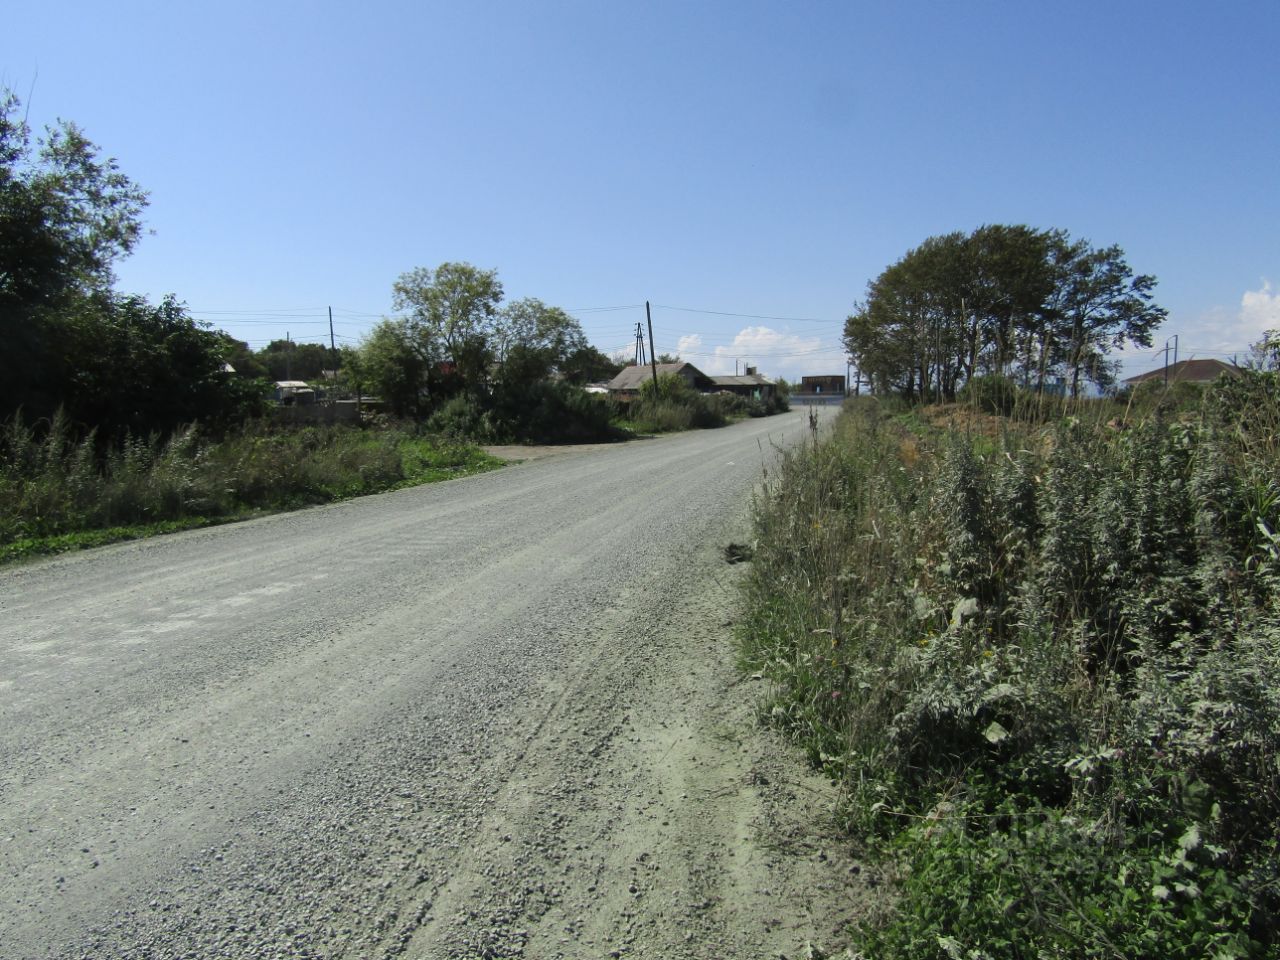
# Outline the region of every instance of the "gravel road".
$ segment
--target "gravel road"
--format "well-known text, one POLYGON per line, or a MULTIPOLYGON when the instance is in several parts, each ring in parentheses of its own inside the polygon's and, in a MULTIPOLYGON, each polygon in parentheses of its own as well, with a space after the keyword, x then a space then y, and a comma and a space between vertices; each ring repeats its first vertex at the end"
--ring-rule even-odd
POLYGON ((0 956, 7 958, 690 957, 802 957, 806 940, 833 946, 869 880, 825 826, 832 791, 751 720, 757 689, 732 671, 731 623, 740 568, 724 563, 722 547, 746 536, 749 490, 780 447, 805 437, 804 412, 724 428, 548 457, 484 475, 228 526, 116 546, 0 571, 0 956))

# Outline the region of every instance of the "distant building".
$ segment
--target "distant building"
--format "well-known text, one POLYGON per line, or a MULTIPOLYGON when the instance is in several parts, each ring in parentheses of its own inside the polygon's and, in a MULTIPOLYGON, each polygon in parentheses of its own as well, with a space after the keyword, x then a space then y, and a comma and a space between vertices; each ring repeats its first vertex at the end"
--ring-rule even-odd
MULTIPOLYGON (((653 368, 649 365, 626 367, 606 385, 611 394, 624 396, 637 395, 645 381, 653 378, 653 368)), ((661 376, 667 374, 675 375, 683 379, 690 388, 700 391, 710 390, 714 387, 713 380, 691 364, 684 362, 662 363, 656 365, 657 374, 661 376)))
POLYGON ((305 381, 276 381, 275 386, 275 399, 283 405, 290 406, 296 405, 301 406, 313 404, 316 400, 315 390, 305 381))
POLYGON ((776 385, 774 381, 758 373, 756 367, 747 366, 743 375, 712 377, 713 389, 718 392, 727 392, 755 399, 766 400, 776 393, 776 385))
POLYGON ((846 389, 846 379, 844 375, 822 375, 820 376, 803 376, 797 392, 804 394, 829 395, 843 396, 846 389))
POLYGON ((1161 367, 1149 372, 1125 379, 1122 383, 1128 386, 1136 386, 1142 383, 1155 380, 1171 383, 1181 382, 1200 383, 1210 383, 1222 375, 1237 376, 1239 371, 1233 365, 1214 359, 1193 359, 1178 362, 1167 367, 1161 367))

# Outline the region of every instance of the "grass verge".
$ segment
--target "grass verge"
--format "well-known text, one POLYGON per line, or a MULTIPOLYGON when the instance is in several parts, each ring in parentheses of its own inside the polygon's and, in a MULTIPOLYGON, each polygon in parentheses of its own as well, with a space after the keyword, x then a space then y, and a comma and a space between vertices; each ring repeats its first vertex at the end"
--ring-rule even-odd
POLYGON ((192 528, 474 474, 503 464, 471 444, 422 435, 405 428, 306 427, 301 429, 273 429, 260 423, 218 440, 204 438, 192 427, 166 440, 132 440, 104 454, 96 448, 93 436, 77 439, 64 422, 28 426, 16 419, 0 430, 0 562, 192 528))

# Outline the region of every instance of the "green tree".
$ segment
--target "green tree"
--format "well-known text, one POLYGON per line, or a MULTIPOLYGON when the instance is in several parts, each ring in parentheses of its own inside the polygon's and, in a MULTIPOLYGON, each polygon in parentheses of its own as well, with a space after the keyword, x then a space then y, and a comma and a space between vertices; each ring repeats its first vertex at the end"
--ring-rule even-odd
POLYGON ((402 274, 393 286, 393 307, 407 312, 406 322, 409 332, 426 346, 425 353, 438 353, 454 367, 465 386, 477 390, 486 380, 499 328, 498 308, 503 298, 503 288, 495 270, 483 270, 467 263, 446 262, 433 269, 420 267, 402 274))
POLYGON ((500 361, 505 359, 509 350, 517 346, 540 351, 545 351, 555 365, 562 363, 572 353, 589 345, 578 321, 561 308, 549 306, 537 298, 525 298, 506 305, 498 313, 495 335, 495 353, 500 361))
POLYGON ((492 351, 501 366, 499 381, 508 386, 523 384, 545 379, 556 371, 562 372, 571 357, 589 347, 579 322, 560 308, 549 306, 534 297, 509 303, 499 311, 492 351))
POLYGON ((560 367, 560 371, 569 382, 577 385, 610 380, 620 372, 623 366, 593 346, 585 345, 575 350, 566 357, 560 367))
POLYGON ((84 308, 88 294, 109 291, 114 263, 134 249, 142 230, 140 217, 147 196, 72 123, 62 122, 46 129, 45 135, 33 143, 30 128, 20 116, 20 103, 12 93, 0 92, 0 343, 0 416, 7 416, 24 406, 29 417, 49 416, 60 401, 64 385, 52 372, 65 367, 57 353, 57 344, 66 336, 67 310, 84 308))
POLYGON ((1085 241, 1071 242, 1065 231, 1042 231, 1023 226, 986 225, 967 235, 958 232, 928 239, 868 284, 867 297, 845 321, 844 342, 850 358, 877 389, 897 391, 908 397, 954 399, 960 385, 986 373, 1002 376, 1019 373, 1027 386, 1034 378, 1041 387, 1050 373, 1065 371, 1071 374, 1073 395, 1083 376, 1103 384, 1114 374, 1106 354, 1126 342, 1145 346, 1166 312, 1150 303, 1154 277, 1134 276, 1118 246, 1095 250, 1085 241))
POLYGON ((222 342, 222 355, 227 363, 233 367, 237 376, 246 379, 271 379, 269 369, 249 346, 247 342, 241 341, 222 331, 217 331, 216 335, 220 337, 222 342))
POLYGON ((1072 396, 1078 395, 1081 378, 1113 349, 1128 343, 1142 347, 1151 347, 1153 333, 1168 315, 1166 310, 1152 303, 1152 293, 1157 278, 1147 275, 1135 275, 1118 244, 1096 250, 1083 240, 1071 243, 1064 232, 1053 239, 1055 286, 1049 298, 1047 312, 1057 332, 1058 352, 1070 377, 1072 396))
POLYGON ((354 365, 361 387, 370 390, 386 403, 393 415, 405 417, 423 417, 429 412, 427 394, 429 385, 428 372, 437 360, 404 321, 383 319, 362 341, 354 365))
POLYGON ((302 380, 309 381, 321 379, 323 370, 334 369, 335 360, 332 350, 326 345, 314 343, 299 343, 289 340, 273 340, 256 354, 258 359, 267 370, 269 378, 274 381, 289 380, 302 380))
POLYGON ((84 428, 95 428, 105 443, 129 435, 137 437, 168 433, 185 424, 198 421, 219 430, 265 410, 266 383, 240 378, 226 370, 227 337, 192 319, 183 306, 171 295, 155 306, 142 297, 103 292, 86 296, 66 308, 56 331, 57 362, 48 372, 61 386, 58 402, 72 421, 84 428))

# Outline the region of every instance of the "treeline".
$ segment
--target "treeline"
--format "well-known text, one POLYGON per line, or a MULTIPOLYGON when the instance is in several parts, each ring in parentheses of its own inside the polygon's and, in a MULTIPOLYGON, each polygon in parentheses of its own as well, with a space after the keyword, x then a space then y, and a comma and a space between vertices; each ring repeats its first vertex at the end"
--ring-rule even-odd
POLYGON ((1086 240, 1072 240, 1066 230, 1038 230, 1027 226, 987 225, 966 234, 959 232, 929 238, 869 283, 866 298, 845 321, 844 342, 852 362, 879 392, 896 392, 910 399, 953 400, 963 384, 984 375, 1012 378, 1025 387, 1040 390, 1058 380, 1076 397, 1084 380, 1104 386, 1114 382, 1115 366, 1107 360, 1108 352, 1126 343, 1147 347, 1167 312, 1152 302, 1155 277, 1134 274, 1119 246, 1095 248, 1086 240))
POLYGON ((435 268, 417 268, 401 275, 393 286, 393 305, 402 316, 382 320, 356 349, 344 351, 342 359, 348 380, 361 390, 373 391, 395 416, 424 421, 440 431, 489 441, 602 439, 611 434, 609 408, 581 390, 581 384, 612 377, 621 367, 588 343, 579 323, 562 309, 530 297, 504 304, 504 289, 495 271, 448 261, 435 268))
POLYGON ((148 197, 72 123, 62 122, 34 141, 15 96, 0 97, 0 344, 0 420, 50 421, 60 409, 79 432, 95 431, 101 446, 132 436, 168 433, 197 419, 218 430, 262 411, 265 400, 261 385, 233 377, 224 367, 235 341, 196 323, 172 296, 158 304, 113 290, 113 266, 133 249, 142 233, 141 216, 148 197))
POLYGON ((600 438, 610 433, 609 411, 574 385, 610 377, 620 368, 588 343, 578 322, 564 311, 532 298, 506 303, 496 272, 457 262, 405 272, 394 285, 394 305, 404 315, 381 322, 359 347, 335 351, 323 345, 275 340, 259 351, 192 318, 175 296, 156 303, 114 290, 114 268, 139 242, 147 195, 71 123, 61 122, 34 138, 13 94, 0 98, 0 343, 0 423, 58 424, 82 437, 92 433, 101 456, 129 438, 165 437, 193 422, 216 435, 267 412, 270 380, 327 380, 340 391, 376 394, 393 417, 434 423, 446 432, 487 440, 600 438))

